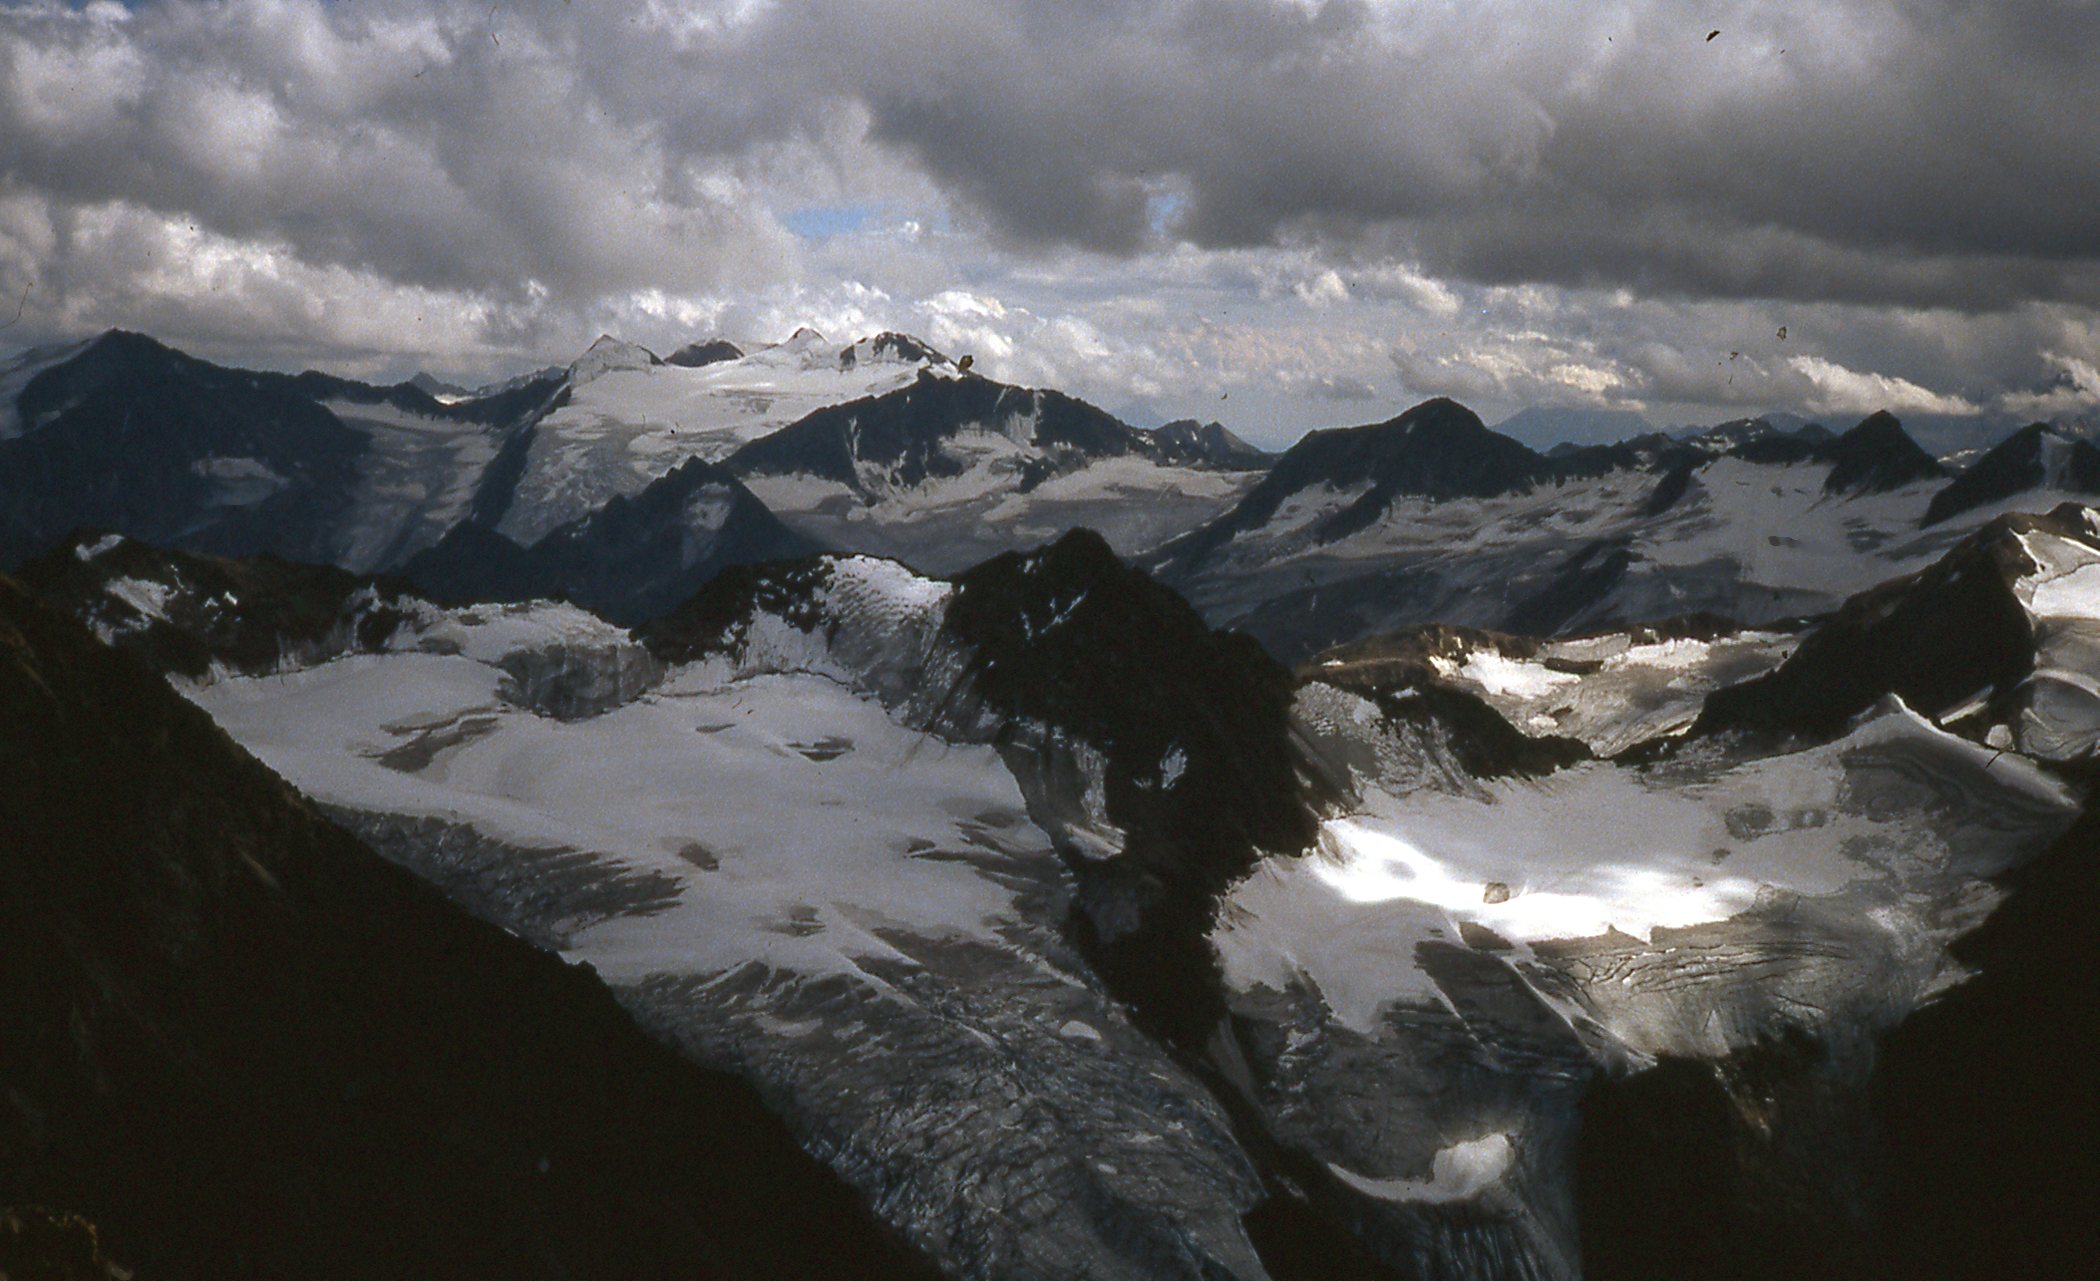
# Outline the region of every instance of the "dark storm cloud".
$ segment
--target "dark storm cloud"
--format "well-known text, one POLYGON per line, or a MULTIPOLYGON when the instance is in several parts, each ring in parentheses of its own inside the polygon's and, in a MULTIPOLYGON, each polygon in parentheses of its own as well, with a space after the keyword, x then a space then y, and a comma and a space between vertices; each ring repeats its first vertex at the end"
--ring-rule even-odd
POLYGON ((1766 396, 1987 401, 2068 377, 2087 390, 2100 352, 2100 83, 2086 65, 2100 42, 2100 3, 1845 0, 1797 4, 1448 0, 723 0, 641 5, 610 0, 161 0, 136 6, 0 0, 0 292, 26 309, 10 340, 132 322, 216 345, 352 353, 557 354, 604 328, 631 325, 667 338, 742 315, 791 326, 795 310, 856 326, 949 316, 933 299, 983 295, 970 341, 1006 344, 1041 379, 1120 367, 1131 399, 1265 375, 1305 402, 1402 385, 1520 401, 1749 403, 1766 396), (824 247, 791 234, 795 212, 815 206, 862 210, 871 230, 824 247), (1224 336, 1185 340, 1174 327, 1209 313, 1224 336), (1792 319, 1791 345, 1750 351, 1753 341, 1792 319), (1263 336, 1326 344, 1317 361, 1263 336))
POLYGON ((1620 284, 1696 297, 1775 296, 1991 307, 2030 297, 2100 300, 2100 86, 2089 57, 2100 45, 2100 5, 2072 0, 1712 6, 1691 17, 1675 4, 1279 4, 1248 0, 1066 6, 818 1, 775 9, 752 36, 764 66, 808 56, 824 71, 814 89, 852 99, 869 111, 874 137, 901 149, 1011 238, 1126 252, 1147 239, 1145 192, 1172 189, 1182 202, 1173 228, 1207 247, 1259 245, 1297 236, 1384 243, 1440 272, 1482 281, 1620 284))
POLYGON ((562 33, 506 24, 492 8, 476 23, 464 8, 387 5, 329 10, 312 3, 259 3, 147 5, 134 14, 33 5, 8 9, 0 51, 0 180, 67 206, 112 202, 185 216, 222 235, 287 243, 306 261, 369 269, 389 279, 438 287, 518 287, 533 279, 554 290, 706 283, 738 228, 733 214, 687 190, 646 129, 627 134, 609 119, 562 33))
POLYGON ((600 4, 322 6, 299 0, 232 0, 84 16, 51 3, 8 7, 0 51, 0 180, 67 204, 119 200, 196 217, 223 234, 289 242, 303 257, 439 287, 579 290, 710 285, 764 251, 748 207, 764 200, 719 179, 764 173, 769 155, 854 133, 918 171, 1012 246, 1071 246, 1127 255, 1157 243, 1160 228, 1210 248, 1296 241, 1385 250, 1461 280, 1616 285, 1690 297, 1768 296, 1990 307, 2037 297, 2100 302, 2100 84, 2087 59, 2100 45, 2100 4, 2067 0, 1711 6, 1690 20, 1679 5, 1125 0, 800 0, 678 15, 600 4))

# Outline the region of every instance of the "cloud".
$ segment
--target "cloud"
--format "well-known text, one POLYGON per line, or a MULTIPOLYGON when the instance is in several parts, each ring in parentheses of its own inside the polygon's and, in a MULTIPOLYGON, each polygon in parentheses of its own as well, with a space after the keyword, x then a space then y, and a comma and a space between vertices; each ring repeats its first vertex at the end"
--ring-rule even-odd
POLYGON ((2100 87, 2071 49, 2100 48, 2100 7, 2082 3, 1840 0, 1804 7, 1725 2, 1692 20, 1663 0, 1595 4, 1489 1, 1461 6, 1201 0, 1047 6, 996 0, 811 0, 775 8, 754 26, 754 48, 814 59, 815 85, 868 111, 872 137, 908 156, 952 196, 1014 241, 1130 253, 1148 243, 1148 188, 1170 183, 1178 211, 1167 231, 1208 247, 1246 247, 1309 237, 1346 247, 1370 244, 1471 281, 1611 285, 1696 297, 1784 297, 1987 308, 2034 297, 2100 301, 2100 227, 2088 216, 2100 192, 2100 87), (1728 29, 1727 41, 1705 42, 1709 22, 1728 29))
POLYGON ((359 0, 159 0, 137 5, 0 0, 0 296, 23 307, 10 339, 65 336, 112 323, 148 328, 211 356, 377 368, 424 360, 466 374, 566 357, 602 329, 663 346, 715 329, 766 340, 809 322, 843 340, 869 328, 911 328, 1010 377, 1066 387, 1130 412, 1218 415, 1271 444, 1383 395, 1453 394, 1502 411, 1527 403, 1651 408, 1684 416, 1785 405, 2089 412, 2100 286, 2100 141, 2100 6, 2075 0, 1838 0, 1786 7, 1716 0, 1693 18, 1665 0, 1483 0, 1462 6, 1403 0, 710 0, 638 6, 606 0, 359 0))
POLYGON ((1933 392, 1909 380, 1878 373, 1855 371, 1818 357, 1798 356, 1788 358, 1787 367, 1808 380, 1811 389, 1803 402, 1815 413, 1866 414, 1878 410, 1946 415, 1977 414, 1979 406, 1962 397, 1933 392))
POLYGON ((324 6, 309 0, 230 0, 141 6, 28 4, 0 8, 0 196, 38 206, 60 233, 41 253, 12 255, 15 270, 43 278, 52 308, 96 312, 138 290, 148 299, 173 295, 168 273, 129 279, 104 260, 115 223, 177 227, 249 263, 248 271, 213 271, 193 282, 206 312, 244 287, 264 290, 271 272, 341 282, 363 297, 377 288, 452 298, 454 320, 491 327, 481 339, 500 340, 499 321, 550 301, 578 312, 640 290, 686 295, 775 279, 788 271, 793 242, 754 197, 750 173, 667 142, 649 122, 626 118, 606 67, 578 55, 574 31, 459 5, 324 6))
POLYGON ((2004 411, 2025 419, 2060 419, 2089 414, 2100 409, 2100 366, 2090 360, 2054 351, 2045 353, 2045 359, 2056 370, 2047 385, 2039 390, 2009 392, 2000 398, 2000 406, 2004 411))

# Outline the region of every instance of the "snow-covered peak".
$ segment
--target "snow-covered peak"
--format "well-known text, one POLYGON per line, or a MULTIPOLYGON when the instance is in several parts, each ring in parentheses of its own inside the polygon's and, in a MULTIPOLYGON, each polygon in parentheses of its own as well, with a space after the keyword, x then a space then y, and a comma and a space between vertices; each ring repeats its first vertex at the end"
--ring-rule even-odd
POLYGON ((829 342, 821 332, 808 327, 799 328, 786 340, 749 351, 746 359, 754 364, 783 369, 814 369, 834 366, 829 342))
POLYGON ((22 435, 24 431, 15 403, 25 387, 40 373, 79 355, 100 339, 88 339, 69 343, 48 345, 19 351, 0 359, 0 442, 22 435))
POLYGON ((602 335, 568 368, 572 383, 580 385, 615 370, 644 370, 664 363, 646 348, 606 335, 602 335))
POLYGON ((689 343, 665 357, 665 363, 690 368, 699 368, 714 364, 741 359, 745 353, 743 347, 719 335, 689 343))
POLYGON ((885 331, 869 337, 865 337, 840 350, 837 357, 839 368, 844 371, 875 365, 911 366, 924 364, 944 366, 950 363, 946 357, 922 340, 913 336, 892 331, 885 331))

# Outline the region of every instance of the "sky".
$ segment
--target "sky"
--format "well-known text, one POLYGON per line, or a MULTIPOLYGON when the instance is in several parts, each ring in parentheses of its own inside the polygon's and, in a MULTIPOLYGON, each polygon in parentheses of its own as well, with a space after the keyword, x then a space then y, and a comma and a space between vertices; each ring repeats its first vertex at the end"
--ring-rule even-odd
POLYGON ((709 335, 774 342, 807 324, 842 343, 885 328, 913 332, 998 379, 1069 390, 1142 425, 1195 415, 1276 447, 1315 427, 1381 420, 1430 395, 1452 395, 1494 421, 1526 406, 1627 410, 1661 426, 1788 409, 1844 426, 1871 411, 2016 422, 2100 412, 2100 0, 1795 0, 1791 3, 1444 0, 550 0, 151 0, 137 4, 0 1, 0 345, 39 344, 123 326, 225 362, 391 379, 419 369, 472 383, 571 359, 603 331, 664 351, 709 335))

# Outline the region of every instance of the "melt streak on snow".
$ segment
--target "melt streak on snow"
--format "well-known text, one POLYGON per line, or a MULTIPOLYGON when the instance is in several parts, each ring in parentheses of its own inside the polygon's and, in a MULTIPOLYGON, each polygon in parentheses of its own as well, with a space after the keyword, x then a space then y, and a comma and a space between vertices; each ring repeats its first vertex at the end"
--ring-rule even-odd
POLYGON ((338 562, 354 571, 368 572, 396 564, 435 543, 465 518, 476 490, 498 450, 496 438, 478 425, 430 418, 388 405, 337 401, 323 406, 368 441, 352 496, 352 514, 338 552, 338 562))

